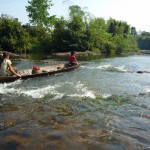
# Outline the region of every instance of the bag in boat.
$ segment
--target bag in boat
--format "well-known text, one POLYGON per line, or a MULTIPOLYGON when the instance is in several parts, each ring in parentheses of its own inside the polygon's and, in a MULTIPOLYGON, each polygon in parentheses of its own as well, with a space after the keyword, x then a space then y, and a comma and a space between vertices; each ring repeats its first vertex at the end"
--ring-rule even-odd
POLYGON ((40 68, 37 66, 33 66, 32 70, 32 74, 41 73, 42 72, 40 68))

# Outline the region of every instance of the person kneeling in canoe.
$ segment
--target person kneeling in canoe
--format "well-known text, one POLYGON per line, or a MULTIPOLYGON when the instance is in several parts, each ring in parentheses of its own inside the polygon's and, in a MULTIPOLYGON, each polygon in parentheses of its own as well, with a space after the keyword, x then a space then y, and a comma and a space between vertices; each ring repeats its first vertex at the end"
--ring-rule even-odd
POLYGON ((22 76, 19 74, 17 74, 17 73, 14 68, 13 68, 11 64, 13 63, 9 60, 9 58, 10 54, 8 52, 4 52, 2 56, 1 54, 0 67, 0 76, 10 76, 14 75, 20 77, 22 76))
POLYGON ((75 52, 73 51, 72 50, 71 55, 69 59, 69 66, 77 65, 78 63, 77 59, 76 58, 75 52))

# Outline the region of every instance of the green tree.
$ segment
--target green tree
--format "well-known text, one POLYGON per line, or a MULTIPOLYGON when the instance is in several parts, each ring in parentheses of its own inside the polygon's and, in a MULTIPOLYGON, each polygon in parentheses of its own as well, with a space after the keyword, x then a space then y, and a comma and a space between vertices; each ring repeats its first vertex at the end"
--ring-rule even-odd
POLYGON ((136 36, 137 34, 137 32, 135 27, 131 27, 131 35, 136 36))
POLYGON ((69 38, 69 46, 71 49, 83 51, 84 50, 87 48, 86 35, 86 19, 85 12, 81 9, 82 8, 76 5, 74 5, 69 7, 70 11, 70 20, 68 22, 68 30, 69 34, 68 32, 69 38))
POLYGON ((68 26, 68 30, 70 38, 69 37, 70 41, 69 39, 70 43, 69 44, 70 48, 77 50, 83 50, 83 40, 85 36, 85 32, 86 30, 84 22, 81 20, 83 19, 77 16, 75 16, 75 18, 74 16, 70 22, 69 22, 68 26))
POLYGON ((150 50, 150 33, 149 32, 145 32, 145 31, 140 34, 142 35, 139 35, 137 39, 139 48, 141 49, 150 50))
POLYGON ((31 38, 32 47, 32 51, 37 52, 46 52, 50 53, 52 48, 52 36, 48 31, 47 33, 47 29, 43 27, 39 26, 32 26, 29 24, 25 24, 27 25, 23 25, 23 27, 30 36, 31 38))
POLYGON ((70 41, 69 37, 70 39, 68 28, 68 22, 65 20, 64 19, 62 16, 60 19, 59 18, 55 24, 54 29, 52 36, 53 38, 52 43, 53 47, 55 50, 63 52, 69 50, 69 39, 70 41))
POLYGON ((150 33, 148 32, 143 31, 141 34, 141 36, 150 36, 150 33))
POLYGON ((21 23, 16 20, 18 19, 10 18, 6 15, 2 15, 0 19, 0 44, 2 49, 5 50, 12 52, 23 53, 25 53, 29 51, 31 47, 31 40, 28 33, 27 33, 21 25, 21 23))
POLYGON ((77 5, 73 5, 69 7, 70 12, 69 15, 72 20, 74 17, 78 17, 83 18, 85 14, 85 12, 81 9, 82 8, 77 5))
POLYGON ((95 50, 102 51, 104 48, 104 44, 107 40, 107 36, 106 29, 105 20, 102 18, 94 18, 90 20, 89 25, 90 39, 89 44, 90 42, 90 49, 93 50, 93 49, 95 50))
POLYGON ((114 19, 110 18, 107 22, 108 30, 108 32, 112 34, 114 36, 118 34, 129 34, 130 32, 130 27, 127 23, 122 21, 118 21, 114 19))
POLYGON ((53 36, 53 48, 57 51, 68 51, 72 50, 81 51, 86 50, 88 47, 87 32, 88 34, 86 19, 85 13, 79 6, 75 5, 69 7, 70 12, 69 15, 70 16, 69 20, 64 20, 64 18, 63 17, 57 20, 54 27, 53 36))
POLYGON ((28 17, 30 18, 30 22, 31 24, 40 26, 45 27, 49 27, 49 26, 51 22, 55 17, 54 16, 50 16, 49 12, 48 11, 53 5, 51 0, 30 0, 29 2, 28 0, 29 6, 26 6, 26 10, 29 14, 28 17))
POLYGON ((120 35, 122 34, 114 36, 113 37, 113 42, 115 46, 115 53, 120 54, 124 52, 133 52, 138 51, 137 41, 136 40, 133 36, 129 35, 128 34, 125 38, 124 35, 120 35))

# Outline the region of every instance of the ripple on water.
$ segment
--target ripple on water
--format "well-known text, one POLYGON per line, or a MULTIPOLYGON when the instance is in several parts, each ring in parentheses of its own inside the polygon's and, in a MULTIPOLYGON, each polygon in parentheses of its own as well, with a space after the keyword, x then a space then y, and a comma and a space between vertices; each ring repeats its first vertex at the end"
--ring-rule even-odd
POLYGON ((45 149, 70 150, 111 149, 119 150, 124 149, 134 150, 141 149, 149 149, 150 137, 150 116, 149 85, 149 74, 140 75, 130 71, 135 71, 141 68, 143 70, 148 68, 150 64, 149 57, 135 57, 105 59, 99 62, 85 62, 83 66, 77 70, 71 72, 40 78, 31 79, 24 81, 19 80, 12 83, 0 84, 0 149, 26 149, 45 149))

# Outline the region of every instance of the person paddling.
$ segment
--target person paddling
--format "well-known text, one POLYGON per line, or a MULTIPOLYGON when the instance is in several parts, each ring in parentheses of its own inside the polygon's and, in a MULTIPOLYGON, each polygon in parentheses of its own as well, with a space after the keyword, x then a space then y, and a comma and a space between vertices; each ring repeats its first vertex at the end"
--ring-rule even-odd
POLYGON ((71 55, 69 59, 69 66, 77 65, 78 63, 77 59, 76 58, 75 52, 73 51, 71 51, 71 55))
POLYGON ((2 56, 1 55, 0 66, 0 76, 11 76, 11 74, 16 76, 21 77, 21 76, 22 75, 18 74, 17 73, 14 69, 11 64, 13 63, 9 60, 9 58, 10 54, 8 52, 4 52, 2 56))

